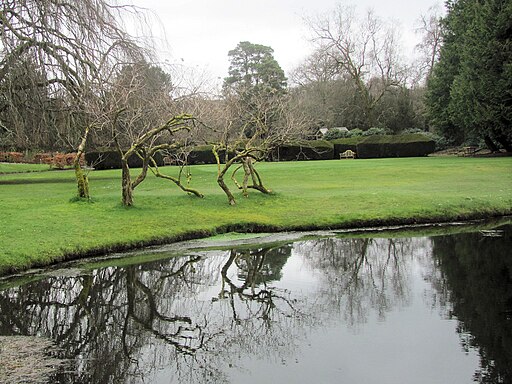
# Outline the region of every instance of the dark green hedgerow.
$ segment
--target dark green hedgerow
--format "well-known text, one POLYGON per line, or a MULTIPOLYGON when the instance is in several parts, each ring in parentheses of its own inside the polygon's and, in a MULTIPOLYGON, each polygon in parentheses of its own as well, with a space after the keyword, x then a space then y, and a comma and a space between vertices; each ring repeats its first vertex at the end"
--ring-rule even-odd
POLYGON ((378 135, 363 137, 355 137, 344 139, 338 139, 333 141, 334 147, 334 157, 339 159, 339 154, 349 149, 356 152, 358 158, 381 158, 404 157, 423 157, 435 151, 435 142, 430 138, 422 134, 413 133, 415 134, 391 135, 378 135))
POLYGON ((334 146, 331 142, 322 140, 317 140, 313 141, 305 141, 301 143, 293 144, 285 144, 271 152, 271 159, 274 161, 285 161, 308 160, 328 160, 333 159, 334 146))
MULTIPOLYGON (((121 169, 121 157, 120 153, 116 150, 106 150, 102 151, 96 151, 86 152, 85 157, 86 163, 91 166, 93 166, 96 170, 121 169)), ((129 158, 128 163, 130 168, 138 168, 142 167, 142 159, 134 154, 129 158)), ((163 156, 159 151, 153 157, 157 164, 160 166, 164 165, 163 156)))

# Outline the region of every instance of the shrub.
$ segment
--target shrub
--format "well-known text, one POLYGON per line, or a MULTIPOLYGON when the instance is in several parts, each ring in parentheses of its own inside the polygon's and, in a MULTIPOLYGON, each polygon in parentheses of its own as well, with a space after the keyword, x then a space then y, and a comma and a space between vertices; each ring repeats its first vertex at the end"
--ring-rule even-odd
POLYGON ((14 163, 18 163, 22 162, 24 158, 24 154, 19 152, 0 152, 0 162, 14 163))
POLYGON ((68 154, 56 153, 51 159, 51 164, 50 164, 53 168, 62 169, 73 164, 74 156, 75 158, 76 154, 68 154))
MULTIPOLYGON (((44 158, 44 162, 49 165, 53 168, 62 169, 73 166, 74 161, 77 153, 68 153, 64 154, 60 153, 57 153, 52 156, 44 158)), ((79 161, 81 166, 85 165, 85 157, 83 153, 79 161)))
POLYGON ((52 159, 53 155, 50 153, 37 153, 33 156, 32 163, 37 164, 51 164, 52 159))
POLYGON ((429 133, 419 128, 407 128, 401 132, 401 134, 405 134, 418 133, 427 134, 429 133))
POLYGON ((323 136, 323 140, 327 140, 329 141, 337 139, 342 138, 348 137, 349 133, 349 131, 341 130, 336 128, 332 128, 327 131, 327 133, 323 136))
POLYGON ((383 128, 371 127, 373 128, 369 128, 366 132, 365 130, 362 135, 365 136, 382 135, 386 135, 390 133, 388 129, 383 128))
POLYGON ((364 132, 364 131, 358 128, 354 129, 353 129, 348 132, 347 137, 352 137, 363 136, 364 132))
POLYGON ((435 147, 436 151, 444 150, 445 149, 450 148, 453 144, 451 141, 444 137, 435 133, 429 132, 424 133, 435 142, 435 147))

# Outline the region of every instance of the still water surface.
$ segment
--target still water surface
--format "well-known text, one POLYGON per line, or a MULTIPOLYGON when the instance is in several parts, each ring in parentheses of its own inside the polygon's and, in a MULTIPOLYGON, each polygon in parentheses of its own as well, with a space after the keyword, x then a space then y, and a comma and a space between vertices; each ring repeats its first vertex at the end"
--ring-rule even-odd
POLYGON ((285 244, 223 250, 197 250, 143 264, 116 262, 117 266, 88 266, 47 274, 31 282, 13 283, 0 291, 0 335, 33 335, 51 337, 62 350, 59 356, 71 361, 46 380, 50 383, 410 383, 511 383, 512 376, 512 226, 506 225, 493 230, 426 237, 382 238, 358 238, 334 237, 303 240, 285 244))

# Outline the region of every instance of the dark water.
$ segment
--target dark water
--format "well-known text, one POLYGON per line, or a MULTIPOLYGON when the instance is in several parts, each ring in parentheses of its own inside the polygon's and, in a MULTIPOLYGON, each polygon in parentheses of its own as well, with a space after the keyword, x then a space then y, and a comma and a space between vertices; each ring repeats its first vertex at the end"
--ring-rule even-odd
POLYGON ((438 383, 511 383, 512 377, 512 227, 508 225, 494 231, 423 237, 395 238, 327 238, 295 242, 281 246, 221 251, 192 251, 185 255, 143 264, 87 269, 74 269, 0 291, 0 335, 44 335, 55 340, 62 349, 61 355, 71 362, 49 379, 51 383, 438 383))

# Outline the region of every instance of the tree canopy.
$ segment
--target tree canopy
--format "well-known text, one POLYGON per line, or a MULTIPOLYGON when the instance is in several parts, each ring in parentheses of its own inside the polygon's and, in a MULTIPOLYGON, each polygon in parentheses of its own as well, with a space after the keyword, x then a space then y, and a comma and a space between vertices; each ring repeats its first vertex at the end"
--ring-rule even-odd
POLYGON ((224 81, 224 88, 234 88, 239 92, 243 90, 253 89, 271 91, 283 91, 286 87, 286 78, 283 70, 273 56, 274 51, 271 47, 259 44, 254 44, 247 41, 243 41, 238 44, 235 49, 227 52, 230 60, 229 75, 224 81))

